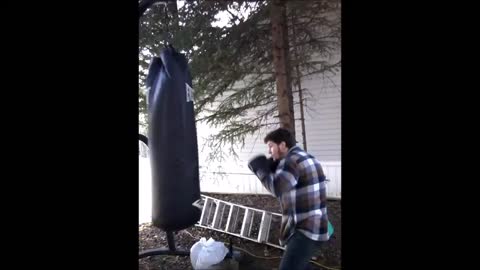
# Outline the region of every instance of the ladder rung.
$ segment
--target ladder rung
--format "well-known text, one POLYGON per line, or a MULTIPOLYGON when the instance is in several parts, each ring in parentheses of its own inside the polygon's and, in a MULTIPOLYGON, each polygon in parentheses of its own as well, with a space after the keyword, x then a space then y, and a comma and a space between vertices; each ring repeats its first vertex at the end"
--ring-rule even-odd
POLYGON ((207 226, 210 226, 211 227, 212 222, 213 224, 212 210, 213 206, 217 204, 216 203, 215 200, 211 199, 211 201, 210 206, 208 210, 207 221, 207 226), (211 219, 212 216, 212 221, 211 219))
POLYGON ((233 234, 237 226, 237 221, 240 210, 240 207, 238 206, 234 206, 237 208, 235 208, 236 210, 235 217, 232 224, 233 227, 230 230, 233 234))
POLYGON ((229 214, 227 220, 226 228, 225 230, 226 232, 230 232, 230 223, 233 211, 234 206, 231 203, 230 205, 230 209, 229 214))
MULTIPOLYGON (((266 244, 269 245, 279 248, 284 249, 284 248, 278 245, 278 239, 276 243, 277 244, 268 241, 270 240, 267 238, 269 237, 271 228, 272 221, 274 217, 274 216, 280 220, 281 223, 282 216, 281 214, 275 213, 270 213, 271 215, 271 219, 268 232, 267 231, 266 240, 266 244)), ((275 228, 278 229, 280 228, 275 228)))
POLYGON ((250 224, 248 232, 247 237, 251 237, 251 232, 254 221, 254 219, 256 211, 251 210, 253 211, 252 212, 251 217, 249 223, 250 221, 250 224))
POLYGON ((225 204, 220 201, 218 201, 216 207, 214 215, 212 227, 218 229, 219 229, 219 224, 221 220, 222 216, 222 215, 219 214, 220 210, 220 208, 224 206, 224 205, 225 204))
POLYGON ((252 212, 253 212, 252 210, 247 208, 245 213, 241 230, 241 236, 246 237, 248 237, 247 228, 249 228, 251 224, 251 220, 252 212))
POLYGON ((266 243, 269 233, 269 231, 271 223, 271 214, 270 214, 265 211, 262 213, 261 226, 260 224, 259 234, 257 240, 258 242, 262 243, 266 243))
POLYGON ((209 198, 206 198, 205 201, 202 211, 200 221, 200 225, 206 226, 207 225, 208 217, 208 210, 210 207, 211 201, 213 201, 209 198))
POLYGON ((224 216, 225 207, 228 205, 225 203, 223 203, 222 211, 221 214, 220 223, 218 224, 218 228, 220 228, 221 230, 222 226, 222 221, 225 219, 223 218, 224 216))

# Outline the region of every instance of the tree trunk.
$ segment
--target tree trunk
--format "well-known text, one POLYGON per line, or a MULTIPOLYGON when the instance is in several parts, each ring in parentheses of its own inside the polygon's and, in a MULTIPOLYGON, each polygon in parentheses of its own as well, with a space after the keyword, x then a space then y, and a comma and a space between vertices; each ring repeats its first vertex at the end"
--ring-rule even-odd
POLYGON ((297 38, 295 28, 296 17, 295 10, 294 8, 292 11, 291 9, 292 15, 292 22, 291 27, 293 38, 293 49, 294 55, 296 62, 295 68, 296 74, 296 84, 298 88, 299 100, 301 118, 300 119, 301 121, 303 148, 306 152, 307 150, 306 130, 305 123, 304 109, 303 98, 303 92, 301 84, 301 73, 299 67, 299 58, 298 53, 297 38))
POLYGON ((177 1, 167 1, 167 8, 170 13, 171 15, 172 13, 172 24, 174 27, 178 27, 178 20, 179 22, 178 14, 178 10, 177 1))
POLYGON ((291 86, 291 80, 289 62, 288 32, 285 0, 273 0, 271 5, 270 16, 272 27, 273 61, 276 79, 277 97, 278 108, 280 123, 281 127, 288 129, 295 135, 295 128, 293 102, 293 98, 291 86))

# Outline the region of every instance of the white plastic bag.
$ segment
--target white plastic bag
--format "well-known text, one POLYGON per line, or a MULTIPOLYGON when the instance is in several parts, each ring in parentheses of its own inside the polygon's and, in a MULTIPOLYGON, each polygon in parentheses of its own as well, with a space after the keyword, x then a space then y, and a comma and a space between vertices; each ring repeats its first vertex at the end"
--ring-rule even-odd
POLYGON ((229 250, 225 247, 224 243, 215 241, 210 237, 208 241, 203 237, 191 247, 190 251, 190 255, 192 266, 195 270, 204 269, 209 267, 222 261, 225 257, 229 250))

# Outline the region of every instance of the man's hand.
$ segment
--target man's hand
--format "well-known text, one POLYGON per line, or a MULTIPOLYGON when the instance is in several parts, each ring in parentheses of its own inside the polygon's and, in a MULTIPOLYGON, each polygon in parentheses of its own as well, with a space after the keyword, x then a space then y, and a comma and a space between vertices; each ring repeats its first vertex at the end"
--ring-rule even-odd
POLYGON ((251 171, 262 181, 264 177, 269 174, 270 170, 270 165, 265 155, 259 155, 254 157, 248 162, 248 166, 251 171))
POLYGON ((271 173, 275 173, 276 170, 278 166, 279 162, 278 160, 275 160, 271 157, 267 159, 267 162, 271 173))

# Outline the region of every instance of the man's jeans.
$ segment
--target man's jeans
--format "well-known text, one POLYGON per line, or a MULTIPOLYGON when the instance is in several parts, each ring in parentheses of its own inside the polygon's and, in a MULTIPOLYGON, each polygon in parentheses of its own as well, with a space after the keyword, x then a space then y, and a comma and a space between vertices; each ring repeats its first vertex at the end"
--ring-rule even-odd
POLYGON ((309 262, 314 253, 319 249, 323 242, 319 241, 315 241, 308 238, 302 233, 297 230, 291 237, 288 241, 286 248, 281 261, 279 270, 301 270, 310 269, 309 262))

